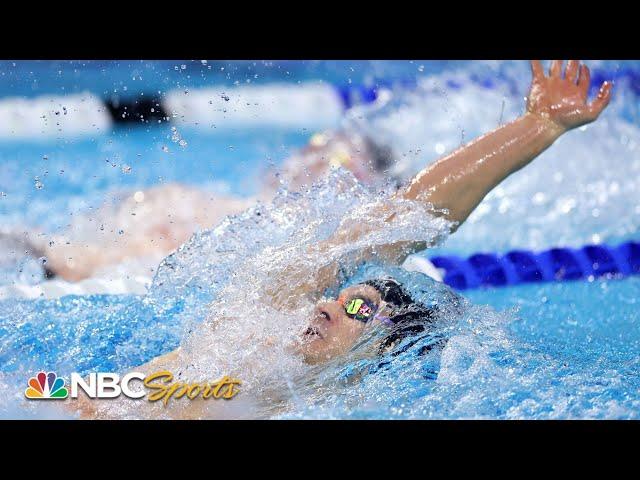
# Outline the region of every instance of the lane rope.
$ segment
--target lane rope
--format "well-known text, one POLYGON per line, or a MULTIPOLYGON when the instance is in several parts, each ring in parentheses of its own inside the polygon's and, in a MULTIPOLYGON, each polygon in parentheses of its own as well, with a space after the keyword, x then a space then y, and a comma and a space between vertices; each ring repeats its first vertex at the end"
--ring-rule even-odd
POLYGON ((513 250, 503 254, 487 253, 477 253, 465 258, 454 255, 435 256, 430 259, 434 266, 443 272, 443 282, 456 289, 461 290, 483 287, 508 286, 529 283, 578 280, 582 279, 590 280, 603 277, 616 278, 640 274, 640 243, 629 241, 616 246, 600 245, 587 245, 580 248, 567 248, 559 247, 537 252, 525 250, 513 250))

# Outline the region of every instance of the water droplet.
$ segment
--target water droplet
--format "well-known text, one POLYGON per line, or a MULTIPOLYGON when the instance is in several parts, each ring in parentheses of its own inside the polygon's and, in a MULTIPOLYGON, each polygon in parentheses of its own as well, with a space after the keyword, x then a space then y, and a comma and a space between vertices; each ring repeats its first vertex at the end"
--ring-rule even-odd
POLYGON ((120 235, 124 234, 124 230, 120 229, 119 231, 118 229, 118 234, 120 235))
POLYGON ((185 140, 181 139, 178 143, 180 147, 185 148, 187 146, 187 142, 185 140))
POLYGON ((424 72, 425 67, 423 66, 425 65, 421 65, 418 67, 418 71, 420 72, 424 72))
POLYGON ((37 178, 36 177, 34 184, 35 188, 39 190, 43 188, 44 186, 44 184, 37 178))
POLYGON ((162 146, 162 151, 166 153, 170 152, 169 151, 169 148, 165 145, 162 146))
POLYGON ((546 196, 544 192, 537 192, 533 195, 532 199, 533 203, 537 205, 541 205, 545 203, 546 199, 546 196))
POLYGON ((132 167, 126 164, 122 166, 122 173, 127 174, 131 173, 132 167))
POLYGON ((221 94, 221 98, 226 101, 229 101, 230 99, 228 95, 227 96, 224 92, 221 94))
POLYGON ((180 136, 178 132, 176 127, 171 127, 172 137, 171 135, 171 140, 175 143, 179 141, 180 140, 180 136))

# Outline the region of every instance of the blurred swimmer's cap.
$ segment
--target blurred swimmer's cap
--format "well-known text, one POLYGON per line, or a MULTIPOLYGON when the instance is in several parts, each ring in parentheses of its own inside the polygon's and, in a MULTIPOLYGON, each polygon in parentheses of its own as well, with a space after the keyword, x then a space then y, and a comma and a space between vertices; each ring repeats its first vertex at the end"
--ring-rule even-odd
POLYGON ((375 169, 379 172, 385 172, 394 164, 392 148, 382 143, 375 141, 370 136, 364 136, 364 141, 367 146, 370 155, 375 169))

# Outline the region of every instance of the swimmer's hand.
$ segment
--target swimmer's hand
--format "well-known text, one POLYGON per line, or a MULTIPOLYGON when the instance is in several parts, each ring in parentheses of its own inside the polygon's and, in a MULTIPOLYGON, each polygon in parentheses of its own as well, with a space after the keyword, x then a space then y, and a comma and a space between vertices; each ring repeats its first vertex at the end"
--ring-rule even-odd
POLYGON ((541 117, 552 122, 563 132, 594 121, 606 107, 611 99, 612 82, 605 82, 601 85, 598 95, 592 102, 588 103, 588 96, 590 84, 590 73, 588 67, 575 60, 568 61, 563 75, 563 62, 555 59, 551 64, 549 75, 545 76, 540 61, 534 59, 531 64, 533 76, 532 83, 527 103, 527 112, 541 117))
POLYGON ((577 61, 569 61, 563 76, 563 63, 557 60, 552 63, 549 76, 545 76, 539 61, 531 61, 533 77, 525 114, 505 125, 500 126, 429 165, 414 178, 405 190, 400 192, 401 196, 408 199, 422 201, 434 207, 436 211, 448 212, 443 215, 453 223, 452 232, 461 225, 489 192, 507 177, 530 163, 567 131, 595 120, 609 103, 612 85, 608 82, 603 83, 597 98, 588 103, 590 80, 589 70, 577 61))

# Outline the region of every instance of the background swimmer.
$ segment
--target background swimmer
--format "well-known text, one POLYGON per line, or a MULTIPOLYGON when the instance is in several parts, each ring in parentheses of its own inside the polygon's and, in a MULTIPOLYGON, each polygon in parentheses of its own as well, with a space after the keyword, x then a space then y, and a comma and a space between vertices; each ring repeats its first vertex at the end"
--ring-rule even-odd
MULTIPOLYGON (((339 281, 340 262, 331 255, 343 245, 357 245, 355 261, 382 260, 398 264, 410 254, 430 246, 419 240, 395 241, 380 245, 362 245, 358 241, 383 224, 392 224, 404 207, 419 205, 448 221, 452 232, 460 226, 488 192, 511 174, 528 164, 563 134, 570 130, 595 120, 609 103, 612 84, 604 82, 596 99, 588 103, 589 70, 577 61, 569 61, 564 72, 561 60, 552 62, 549 75, 545 76, 538 61, 531 62, 533 79, 525 114, 509 124, 501 127, 444 157, 418 174, 409 184, 394 195, 393 202, 374 204, 366 217, 367 222, 354 222, 347 217, 327 240, 317 242, 299 255, 322 255, 334 260, 320 267, 304 262, 294 262, 273 277, 264 292, 248 292, 269 302, 271 308, 284 312, 292 311, 295 303, 306 297, 317 301, 325 291, 339 281)), ((394 348, 393 329, 409 322, 422 321, 424 325, 434 321, 436 312, 424 305, 417 304, 391 279, 374 279, 342 290, 334 301, 317 303, 315 314, 296 347, 308 363, 326 362, 346 353, 371 325, 389 329, 388 341, 382 341, 381 349, 394 348)), ((139 368, 149 370, 165 369, 180 372, 195 361, 186 350, 178 350, 157 358, 139 368)), ((190 412, 179 412, 176 416, 203 416, 192 403, 190 412)), ((108 417, 109 413, 93 407, 88 416, 108 417)), ((219 318, 209 318, 205 323, 205 328, 214 327, 219 318)), ((268 343, 273 339, 259 340, 268 343)))
POLYGON ((294 191, 307 187, 337 166, 350 170, 359 181, 369 184, 383 183, 386 179, 386 170, 393 160, 391 150, 374 143, 371 139, 353 132, 335 132, 327 131, 313 135, 306 147, 285 161, 279 172, 271 171, 256 198, 243 198, 209 192, 198 188, 177 184, 168 184, 126 194, 118 198, 111 204, 106 204, 90 215, 82 215, 74 218, 64 233, 49 235, 28 232, 24 235, 5 235, 5 239, 19 244, 15 251, 20 255, 26 252, 33 256, 46 258, 45 268, 48 277, 57 275, 68 281, 79 281, 126 261, 136 263, 129 266, 128 271, 147 275, 164 257, 184 243, 195 231, 211 228, 227 216, 243 211, 257 200, 269 202, 281 184, 294 191))

